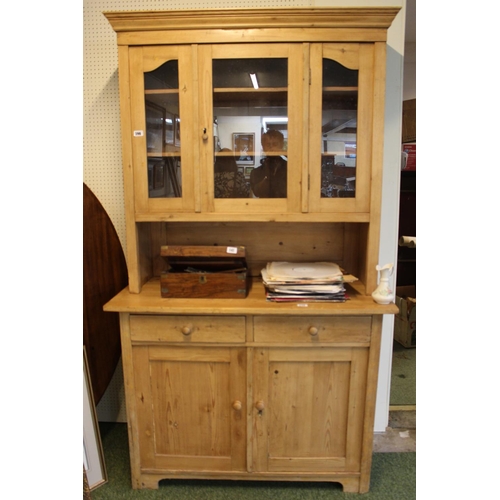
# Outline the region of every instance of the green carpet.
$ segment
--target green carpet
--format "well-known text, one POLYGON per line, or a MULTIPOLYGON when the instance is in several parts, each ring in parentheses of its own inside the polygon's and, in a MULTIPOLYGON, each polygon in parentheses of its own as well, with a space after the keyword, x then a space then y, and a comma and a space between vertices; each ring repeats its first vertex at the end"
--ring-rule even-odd
POLYGON ((341 485, 333 483, 280 482, 200 480, 163 480, 158 490, 132 490, 131 486, 126 423, 100 423, 100 429, 104 451, 108 482, 92 492, 92 500, 108 500, 131 499, 154 500, 158 499, 179 500, 295 500, 349 499, 376 500, 410 500, 416 498, 416 453, 374 453, 372 465, 371 488, 369 493, 361 495, 343 492, 341 485))
POLYGON ((405 348, 394 340, 391 378, 390 405, 416 405, 416 348, 405 348))

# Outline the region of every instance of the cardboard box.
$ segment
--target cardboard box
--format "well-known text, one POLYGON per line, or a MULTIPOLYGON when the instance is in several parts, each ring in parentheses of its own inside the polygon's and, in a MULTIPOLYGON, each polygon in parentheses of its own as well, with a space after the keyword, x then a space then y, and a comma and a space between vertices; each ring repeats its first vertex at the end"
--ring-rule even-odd
POLYGON ((396 304, 399 308, 399 312, 395 317, 394 337, 396 341, 406 348, 412 348, 416 347, 416 286, 401 286, 396 288, 396 304))
POLYGON ((245 298, 248 290, 248 283, 245 247, 199 246, 161 246, 161 256, 167 261, 168 269, 160 275, 161 294, 162 298, 245 298))

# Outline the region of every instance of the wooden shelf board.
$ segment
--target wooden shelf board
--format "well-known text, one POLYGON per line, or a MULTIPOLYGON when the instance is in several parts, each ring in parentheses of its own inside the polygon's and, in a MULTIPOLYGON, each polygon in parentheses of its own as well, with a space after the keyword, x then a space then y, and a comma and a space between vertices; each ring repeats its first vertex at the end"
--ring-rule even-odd
POLYGON ((143 286, 141 293, 132 295, 126 288, 104 306, 104 311, 122 312, 142 314, 201 314, 205 315, 218 314, 254 314, 277 315, 305 315, 309 311, 314 315, 357 315, 396 314, 399 310, 394 303, 387 305, 380 305, 374 302, 372 297, 360 294, 350 287, 348 292, 350 299, 344 303, 284 303, 266 302, 264 287, 259 277, 253 280, 247 297, 243 299, 170 299, 162 298, 160 294, 160 278, 154 278, 143 286))

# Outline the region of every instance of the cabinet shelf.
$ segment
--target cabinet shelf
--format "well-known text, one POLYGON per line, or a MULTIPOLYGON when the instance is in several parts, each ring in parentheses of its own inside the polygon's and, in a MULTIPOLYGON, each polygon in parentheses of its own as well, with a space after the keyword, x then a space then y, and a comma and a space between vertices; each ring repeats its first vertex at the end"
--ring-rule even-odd
POLYGON ((178 149, 175 151, 166 151, 159 153, 153 152, 149 152, 147 153, 147 157, 151 159, 159 159, 167 157, 175 157, 179 158, 180 156, 180 150, 178 149))
POLYGON ((266 301, 264 287, 260 279, 254 278, 250 284, 248 296, 244 299, 216 299, 162 298, 160 292, 160 278, 153 278, 145 284, 140 294, 130 294, 126 288, 103 307, 107 311, 146 314, 192 314, 196 315, 217 314, 258 314, 278 316, 302 316, 305 312, 321 316, 339 315, 343 316, 350 315, 396 314, 398 310, 394 303, 387 305, 380 305, 374 302, 373 298, 359 293, 351 285, 347 285, 349 299, 344 303, 309 303, 306 308, 296 303, 275 303, 266 301))
POLYGON ((344 86, 325 86, 327 87, 323 87, 323 91, 326 92, 346 92, 350 93, 354 95, 358 90, 358 86, 352 86, 348 87, 344 86))
MULTIPOLYGON (((254 199, 241 199, 240 212, 235 209, 233 200, 220 200, 220 202, 227 202, 228 210, 231 208, 231 221, 236 222, 265 222, 272 223, 277 222, 318 223, 366 223, 370 222, 370 213, 357 212, 353 213, 297 213, 293 214, 283 213, 272 214, 266 213, 252 213, 251 209, 259 201, 254 199)), ((143 212, 136 210, 134 220, 137 222, 227 222, 228 218, 227 212, 201 213, 193 213, 187 209, 186 212, 166 213, 159 208, 157 212, 150 210, 143 212)))
POLYGON ((249 96, 260 95, 258 94, 286 93, 288 89, 287 87, 271 87, 254 89, 248 88, 235 88, 227 87, 229 88, 222 87, 220 88, 214 88, 214 94, 221 93, 225 93, 244 94, 249 96))
POLYGON ((145 89, 144 93, 149 96, 154 95, 178 95, 180 90, 176 89, 145 89))

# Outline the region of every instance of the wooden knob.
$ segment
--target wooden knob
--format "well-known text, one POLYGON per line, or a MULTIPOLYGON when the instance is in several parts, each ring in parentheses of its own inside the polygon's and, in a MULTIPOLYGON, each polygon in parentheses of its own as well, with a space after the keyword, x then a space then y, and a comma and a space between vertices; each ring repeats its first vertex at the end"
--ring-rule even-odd
POLYGON ((263 401, 261 400, 259 401, 255 404, 255 408, 260 411, 264 410, 265 406, 263 401))
POLYGON ((316 327, 310 327, 309 330, 309 334, 312 336, 314 336, 318 334, 318 328, 316 327))
POLYGON ((205 127, 203 130, 202 138, 204 141, 208 140, 208 137, 207 130, 205 127))
POLYGON ((242 402, 237 400, 233 402, 232 406, 234 410, 239 411, 242 409, 242 402))
POLYGON ((190 335, 192 332, 192 331, 191 327, 187 326, 183 326, 181 330, 182 334, 188 336, 186 335, 190 335))

